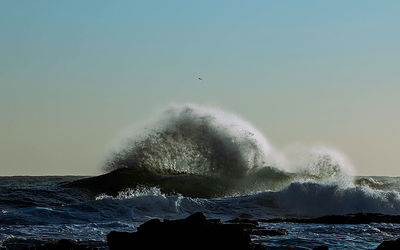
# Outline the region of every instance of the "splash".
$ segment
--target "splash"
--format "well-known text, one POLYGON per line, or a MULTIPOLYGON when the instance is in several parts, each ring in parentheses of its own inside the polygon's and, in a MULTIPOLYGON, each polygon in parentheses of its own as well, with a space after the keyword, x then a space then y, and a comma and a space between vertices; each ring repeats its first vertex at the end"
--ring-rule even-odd
POLYGON ((267 194, 272 196, 277 206, 282 209, 286 209, 290 214, 312 216, 318 216, 331 214, 368 213, 399 214, 400 208, 400 194, 395 191, 374 190, 368 187, 362 186, 343 187, 336 184, 324 184, 313 182, 308 182, 304 183, 294 182, 288 187, 281 191, 267 194))
POLYGON ((196 201, 204 200, 210 210, 238 211, 259 216, 265 216, 269 214, 309 216, 363 212, 397 214, 400 208, 400 195, 398 190, 388 190, 397 183, 389 183, 385 180, 360 178, 355 178, 352 164, 342 152, 325 146, 306 146, 297 144, 290 149, 280 150, 272 146, 264 136, 250 124, 234 115, 215 109, 189 105, 172 106, 141 128, 133 131, 130 136, 124 136, 113 150, 105 164, 105 169, 110 172, 101 176, 76 181, 75 183, 96 193, 97 201, 107 206, 121 200, 131 206, 131 202, 142 204, 136 212, 140 213, 150 207, 163 211, 175 212, 196 210, 205 207, 196 201))
POLYGON ((202 107, 191 104, 172 106, 157 116, 158 118, 139 128, 134 129, 130 136, 124 135, 110 155, 105 164, 104 169, 111 172, 109 178, 103 178, 100 182, 101 187, 111 187, 102 185, 105 181, 111 183, 118 183, 113 185, 115 191, 139 185, 156 186, 166 193, 174 192, 193 197, 216 197, 248 194, 265 190, 281 190, 294 181, 302 182, 317 181, 324 183, 337 183, 348 186, 352 184, 352 166, 343 154, 326 147, 314 147, 310 149, 302 147, 301 157, 294 160, 289 158, 284 152, 272 147, 266 138, 255 128, 251 124, 236 116, 217 109, 202 107))
POLYGON ((344 154, 334 149, 323 146, 310 148, 307 153, 304 153, 304 158, 296 163, 295 171, 297 175, 297 181, 318 181, 322 183, 329 184, 338 184, 342 186, 353 186, 353 180, 354 170, 353 166, 344 154))
POLYGON ((139 186, 135 188, 129 188, 121 191, 115 196, 108 195, 104 193, 99 195, 94 199, 96 200, 113 199, 117 199, 121 200, 125 199, 129 199, 142 196, 161 196, 165 197, 165 195, 161 192, 160 188, 152 187, 139 186))
POLYGON ((108 160, 105 167, 107 171, 125 167, 130 168, 145 168, 160 174, 189 174, 211 176, 225 176, 233 178, 238 178, 269 164, 274 164, 270 153, 271 149, 270 145, 260 132, 248 123, 233 115, 214 109, 210 109, 194 105, 172 106, 162 114, 160 119, 145 127, 140 134, 125 140, 122 150, 112 153, 112 157, 108 160))

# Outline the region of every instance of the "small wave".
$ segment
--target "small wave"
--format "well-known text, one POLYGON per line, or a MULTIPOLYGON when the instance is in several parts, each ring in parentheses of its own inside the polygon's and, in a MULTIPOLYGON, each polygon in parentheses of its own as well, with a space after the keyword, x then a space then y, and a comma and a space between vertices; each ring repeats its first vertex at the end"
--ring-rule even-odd
POLYGON ((285 209, 291 213, 299 215, 316 216, 331 214, 336 214, 359 213, 359 212, 368 213, 400 214, 400 194, 395 191, 390 191, 372 190, 371 188, 360 186, 344 187, 334 184, 324 184, 312 182, 306 182, 304 183, 297 182, 290 184, 286 189, 272 194, 275 202, 280 208, 285 209))
POLYGON ((181 195, 174 195, 170 196, 163 194, 157 187, 149 188, 140 187, 137 189, 131 189, 123 190, 115 196, 102 194, 98 196, 93 200, 62 206, 40 207, 34 207, 15 209, 6 213, 0 214, 0 225, 36 225, 59 224, 76 224, 99 223, 109 223, 114 221, 120 223, 126 222, 130 223, 134 222, 139 223, 155 217, 172 218, 186 216, 194 211, 199 211, 204 208, 204 204, 207 203, 207 200, 188 198, 181 195))
POLYGON ((95 200, 114 199, 120 199, 120 200, 143 196, 165 196, 161 191, 159 188, 154 187, 150 187, 150 188, 142 186, 139 186, 135 188, 129 188, 125 190, 120 191, 116 196, 108 195, 104 193, 99 195, 95 197, 95 200))
POLYGON ((181 218, 195 212, 201 211, 209 217, 228 219, 245 214, 249 214, 255 218, 264 218, 294 216, 302 216, 313 217, 332 214, 365 213, 400 214, 400 194, 395 191, 374 190, 370 188, 361 186, 342 187, 336 184, 325 184, 314 182, 293 182, 284 188, 274 191, 264 191, 251 194, 209 199, 187 197, 180 195, 167 195, 156 187, 131 189, 123 190, 114 196, 102 194, 94 200, 63 206, 41 207, 33 207, 16 209, 0 214, 0 225, 31 225, 66 224, 108 223, 114 221, 121 223, 139 223, 152 218, 181 218))
POLYGON ((360 177, 354 180, 354 184, 361 186, 365 186, 371 188, 371 189, 384 190, 391 190, 396 189, 396 187, 395 183, 384 181, 386 180, 377 180, 371 177, 360 177))

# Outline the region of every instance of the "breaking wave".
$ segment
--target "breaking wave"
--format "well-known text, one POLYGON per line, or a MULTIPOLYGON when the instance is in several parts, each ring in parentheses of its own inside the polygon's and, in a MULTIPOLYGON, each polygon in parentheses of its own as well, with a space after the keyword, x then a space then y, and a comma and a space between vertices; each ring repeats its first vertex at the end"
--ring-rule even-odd
POLYGON ((316 216, 332 214, 367 213, 400 214, 400 194, 396 191, 391 191, 375 190, 368 187, 360 186, 343 187, 336 184, 324 184, 311 182, 301 183, 295 182, 285 189, 273 194, 276 203, 281 209, 286 209, 288 213, 297 215, 316 216))
POLYGON ((80 181, 81 185, 89 187, 98 194, 102 193, 116 197, 130 197, 140 191, 135 187, 157 188, 164 195, 181 195, 194 198, 221 198, 256 199, 256 204, 263 204, 263 207, 276 208, 281 212, 300 214, 317 214, 359 212, 373 212, 396 213, 400 208, 399 190, 389 191, 384 182, 368 178, 355 178, 352 164, 344 155, 336 150, 324 146, 312 147, 292 147, 291 152, 276 150, 260 132, 246 121, 220 110, 188 104, 180 106, 174 106, 161 113, 156 120, 136 129, 128 136, 124 135, 105 162, 104 169, 110 173, 92 178, 88 181, 80 181), (129 188, 134 189, 133 193, 125 194, 120 191, 129 188))
POLYGON ((212 176, 218 176, 241 177, 268 164, 272 164, 271 153, 271 146, 259 131, 246 122, 233 115, 214 109, 208 109, 192 105, 172 107, 164 112, 158 120, 141 129, 138 135, 125 140, 122 150, 113 153, 112 157, 107 162, 105 168, 108 171, 124 167, 142 167, 163 174, 192 174, 212 176))
POLYGON ((106 161, 104 169, 108 171, 125 168, 132 169, 144 169, 152 173, 163 176, 180 175, 209 177, 231 183, 239 182, 241 186, 249 187, 249 182, 256 183, 264 189, 273 188, 273 186, 263 185, 263 182, 286 182, 292 179, 308 179, 328 181, 342 181, 349 178, 349 170, 353 167, 346 161, 344 156, 334 150, 320 147, 314 148, 303 154, 301 161, 291 162, 280 152, 271 146, 267 139, 252 125, 236 116, 214 109, 189 104, 180 106, 173 106, 161 114, 159 119, 142 127, 134 130, 134 136, 123 136, 117 148, 106 161))

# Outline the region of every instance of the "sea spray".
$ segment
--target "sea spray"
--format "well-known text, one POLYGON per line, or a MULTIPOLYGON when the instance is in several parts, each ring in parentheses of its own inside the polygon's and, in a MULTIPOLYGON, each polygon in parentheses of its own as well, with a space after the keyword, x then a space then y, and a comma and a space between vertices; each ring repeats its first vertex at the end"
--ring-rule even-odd
POLYGON ((294 182, 283 190, 276 192, 264 194, 266 199, 271 199, 271 196, 277 206, 289 214, 300 216, 312 216, 310 217, 332 214, 367 213, 400 214, 400 196, 398 192, 394 191, 389 191, 373 190, 367 187, 356 186, 348 187, 343 187, 336 184, 323 184, 315 182, 294 182))
POLYGON ((240 177, 263 166, 273 164, 270 152, 271 147, 268 142, 257 129, 236 116, 214 109, 205 108, 190 104, 181 106, 174 106, 163 112, 159 119, 142 128, 141 133, 129 138, 122 138, 118 151, 114 151, 106 162, 105 169, 109 171, 123 167, 143 167, 159 173, 178 174, 196 174, 212 176, 222 176, 240 177))
MULTIPOLYGON (((114 150, 105 167, 112 172, 91 182, 97 187, 107 187, 101 191, 109 195, 109 188, 117 186, 111 199, 151 199, 164 201, 170 197, 185 197, 177 200, 204 198, 218 198, 205 200, 221 209, 234 209, 230 206, 236 202, 244 204, 255 213, 263 217, 273 213, 311 216, 331 213, 370 212, 398 213, 400 206, 400 197, 398 191, 379 190, 379 182, 363 179, 354 180, 354 167, 344 154, 333 148, 324 146, 306 146, 298 144, 290 149, 280 150, 272 146, 262 134, 247 122, 233 115, 225 113, 218 109, 206 108, 190 104, 170 107, 155 120, 143 127, 142 132, 135 131, 136 135, 124 138, 118 150, 114 150), (224 208, 219 202, 219 197, 232 201, 224 208)), ((104 194, 97 199, 111 198, 104 194)))
MULTIPOLYGON (((142 169, 163 176, 175 176, 173 180, 168 180, 168 184, 159 182, 161 188, 166 185, 172 187, 175 180, 179 186, 179 181, 185 178, 185 183, 190 183, 187 179, 197 175, 197 180, 203 177, 203 190, 206 181, 209 185, 220 186, 225 190, 206 196, 243 194, 266 190, 278 190, 287 186, 293 181, 301 181, 314 180, 324 182, 342 182, 343 186, 352 182, 352 166, 344 155, 333 149, 321 146, 303 150, 299 159, 289 159, 284 152, 272 147, 266 138, 255 128, 251 124, 236 116, 222 111, 218 109, 202 107, 191 104, 173 106, 167 109, 150 122, 122 137, 104 164, 107 171, 124 168, 137 170, 142 169)), ((147 185, 145 181, 140 183, 133 183, 147 185)), ((181 188, 173 188, 183 192, 181 188)), ((155 181, 149 181, 153 186, 155 181)))
POLYGON ((159 188, 153 187, 138 186, 134 188, 130 188, 123 190, 122 190, 115 196, 108 195, 103 193, 103 194, 96 196, 95 200, 112 199, 120 199, 120 200, 124 199, 128 199, 136 197, 145 196, 161 196, 165 197, 165 193, 164 195, 159 188))
MULTIPOLYGON (((274 148, 265 137, 247 122, 219 110, 191 105, 173 106, 142 129, 134 130, 136 135, 125 137, 112 154, 105 165, 109 173, 91 178, 77 177, 0 177, 0 243, 9 238, 63 238, 67 235, 75 239, 104 241, 106 234, 111 231, 135 231, 140 224, 152 218, 177 219, 201 211, 209 218, 227 220, 238 217, 253 218, 291 217, 302 216, 313 217, 322 215, 367 212, 371 213, 400 214, 400 178, 388 177, 355 177, 351 163, 342 153, 329 147, 319 146, 307 146, 295 147, 294 151, 298 151, 298 157, 292 157, 287 151, 274 148)), ((352 248, 360 248, 361 242, 366 249, 371 248, 371 242, 380 242, 391 234, 396 235, 400 230, 395 224, 365 225, 320 225, 284 223, 267 224, 269 228, 286 228, 290 233, 282 238, 276 237, 263 241, 280 246, 307 237, 314 240, 316 234, 329 243, 344 239, 342 243, 333 247, 340 248, 347 247, 353 242, 352 248)), ((301 241, 300 247, 311 248, 315 246, 301 241)))

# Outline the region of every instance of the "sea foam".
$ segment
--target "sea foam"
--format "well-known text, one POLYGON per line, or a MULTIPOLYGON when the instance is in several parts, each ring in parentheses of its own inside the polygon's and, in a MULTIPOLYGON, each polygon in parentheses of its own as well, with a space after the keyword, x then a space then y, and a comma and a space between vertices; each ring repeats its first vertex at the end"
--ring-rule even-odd
MULTIPOLYGON (((380 190, 377 185, 371 189, 373 182, 364 181, 361 183, 371 183, 370 186, 360 185, 360 181, 354 179, 354 168, 350 161, 344 154, 333 148, 319 145, 310 147, 300 146, 291 151, 297 151, 297 156, 293 157, 285 151, 272 146, 264 135, 248 122, 236 116, 217 109, 197 106, 192 104, 169 107, 155 119, 135 132, 135 136, 124 136, 117 150, 113 151, 105 164, 105 169, 110 171, 121 168, 146 169, 160 176, 175 176, 156 185, 161 191, 166 186, 178 193, 185 188, 180 184, 190 185, 190 178, 196 175, 196 182, 190 190, 195 190, 210 185, 224 190, 211 189, 215 194, 209 197, 220 197, 247 196, 260 192, 264 194, 256 197, 265 197, 276 206, 292 213, 312 215, 334 213, 363 212, 378 212, 394 214, 400 209, 400 197, 397 191, 380 190)), ((191 196, 189 192, 184 193, 191 196)))

